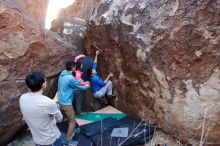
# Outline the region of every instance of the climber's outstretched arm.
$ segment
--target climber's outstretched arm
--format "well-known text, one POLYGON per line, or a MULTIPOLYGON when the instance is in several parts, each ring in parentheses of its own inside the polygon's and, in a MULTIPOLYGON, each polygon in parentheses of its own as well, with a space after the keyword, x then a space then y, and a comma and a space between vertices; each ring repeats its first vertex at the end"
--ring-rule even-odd
POLYGON ((94 63, 97 63, 98 57, 98 55, 101 53, 98 51, 96 51, 95 60, 94 58, 94 63))

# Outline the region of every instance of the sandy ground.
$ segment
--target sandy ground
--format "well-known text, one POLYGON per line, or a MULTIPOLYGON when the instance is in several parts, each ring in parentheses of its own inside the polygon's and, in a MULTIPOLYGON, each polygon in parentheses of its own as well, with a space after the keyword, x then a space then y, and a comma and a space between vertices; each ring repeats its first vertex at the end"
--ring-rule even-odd
POLYGON ((154 136, 151 141, 150 141, 146 144, 143 146, 157 146, 159 144, 162 146, 166 144, 166 146, 181 146, 181 144, 179 144, 168 135, 163 133, 160 131, 156 131, 156 134, 154 136))

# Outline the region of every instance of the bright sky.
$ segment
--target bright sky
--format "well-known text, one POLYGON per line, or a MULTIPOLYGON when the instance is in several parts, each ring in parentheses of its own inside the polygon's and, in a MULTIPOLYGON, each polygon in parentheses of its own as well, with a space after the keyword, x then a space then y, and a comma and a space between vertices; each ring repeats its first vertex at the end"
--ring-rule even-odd
POLYGON ((74 0, 49 0, 49 2, 46 16, 46 20, 45 27, 46 29, 50 29, 52 20, 54 20, 57 16, 59 9, 68 7, 70 5, 74 2, 76 1, 74 0))

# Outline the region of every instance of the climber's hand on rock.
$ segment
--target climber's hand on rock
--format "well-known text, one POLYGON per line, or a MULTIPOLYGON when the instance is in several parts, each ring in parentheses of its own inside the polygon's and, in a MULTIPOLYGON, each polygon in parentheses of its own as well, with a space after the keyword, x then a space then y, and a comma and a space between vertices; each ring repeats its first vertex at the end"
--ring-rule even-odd
POLYGON ((96 53, 96 55, 99 55, 100 53, 101 52, 97 50, 96 53))
POLYGON ((111 73, 110 72, 109 77, 113 77, 113 74, 111 73))

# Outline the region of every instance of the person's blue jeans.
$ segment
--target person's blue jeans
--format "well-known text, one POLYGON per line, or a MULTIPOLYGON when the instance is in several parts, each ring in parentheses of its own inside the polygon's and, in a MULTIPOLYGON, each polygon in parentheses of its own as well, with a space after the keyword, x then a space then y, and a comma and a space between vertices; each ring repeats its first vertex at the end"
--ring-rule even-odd
POLYGON ((36 146, 62 146, 61 135, 53 144, 49 145, 40 145, 36 144, 36 146))

